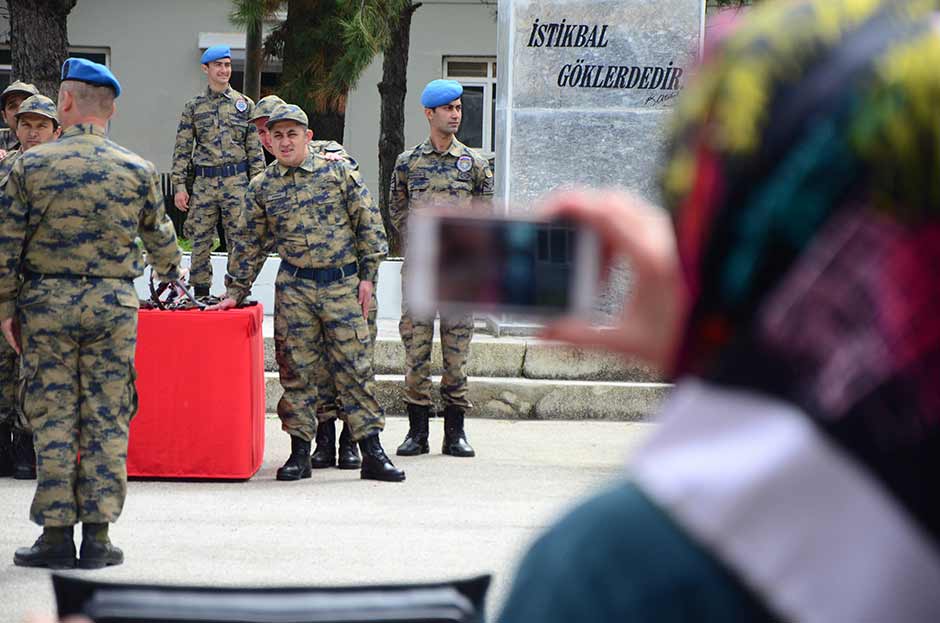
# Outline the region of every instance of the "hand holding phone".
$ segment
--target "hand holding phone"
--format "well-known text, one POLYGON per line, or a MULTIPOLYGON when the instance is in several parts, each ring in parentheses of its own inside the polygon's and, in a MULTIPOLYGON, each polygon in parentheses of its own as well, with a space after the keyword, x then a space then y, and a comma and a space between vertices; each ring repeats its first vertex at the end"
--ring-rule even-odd
POLYGON ((436 311, 458 314, 477 312, 520 314, 532 317, 547 317, 590 312, 594 301, 599 271, 599 247, 597 235, 587 228, 555 220, 504 218, 443 209, 430 209, 412 215, 408 224, 409 238, 405 287, 410 307, 415 314, 430 316, 436 311))
POLYGON ((542 337, 588 347, 601 348, 639 359, 661 371, 668 372, 671 368, 688 306, 688 295, 682 280, 675 232, 669 215, 663 210, 644 201, 638 197, 621 191, 593 192, 572 192, 555 193, 548 199, 543 213, 546 218, 564 218, 591 229, 599 235, 604 271, 614 260, 627 259, 631 272, 631 286, 618 324, 607 330, 599 330, 586 321, 575 317, 563 319, 546 327, 542 337))

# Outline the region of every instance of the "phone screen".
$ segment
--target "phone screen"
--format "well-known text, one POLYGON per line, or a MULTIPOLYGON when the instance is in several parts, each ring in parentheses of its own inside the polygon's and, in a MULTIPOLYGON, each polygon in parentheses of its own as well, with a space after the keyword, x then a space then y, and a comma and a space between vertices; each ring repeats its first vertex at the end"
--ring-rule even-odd
POLYGON ((521 312, 562 313, 572 308, 574 265, 579 237, 570 225, 558 223, 449 217, 440 220, 436 260, 437 298, 442 304, 479 309, 510 309, 521 312))

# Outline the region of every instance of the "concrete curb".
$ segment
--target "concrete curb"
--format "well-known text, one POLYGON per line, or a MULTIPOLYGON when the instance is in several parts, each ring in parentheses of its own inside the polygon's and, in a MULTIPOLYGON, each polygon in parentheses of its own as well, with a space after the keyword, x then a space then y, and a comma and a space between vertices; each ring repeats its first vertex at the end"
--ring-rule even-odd
MULTIPOLYGON (((667 384, 640 382, 614 382, 555 380, 541 380, 499 377, 471 377, 469 383, 469 399, 475 405, 469 416, 485 418, 537 420, 576 420, 649 421, 672 386, 667 384)), ((404 377, 400 375, 377 375, 375 380, 376 396, 388 416, 402 416, 406 414, 402 398, 404 391, 404 377)), ((265 372, 266 410, 270 413, 276 412, 278 402, 283 392, 276 372, 265 372)), ((440 377, 433 377, 435 388, 440 383, 440 377)))
MULTIPOLYGON (((656 383, 661 380, 650 369, 625 361, 618 355, 581 349, 557 343, 546 342, 534 339, 516 339, 481 337, 473 338, 467 369, 468 375, 478 377, 519 377, 531 379, 656 383)), ((375 344, 374 370, 377 375, 404 374, 404 348, 399 338, 380 336, 375 344)), ((277 371, 273 338, 267 337, 265 341, 265 370, 277 371)), ((431 359, 433 375, 442 375, 440 341, 434 341, 431 359)))

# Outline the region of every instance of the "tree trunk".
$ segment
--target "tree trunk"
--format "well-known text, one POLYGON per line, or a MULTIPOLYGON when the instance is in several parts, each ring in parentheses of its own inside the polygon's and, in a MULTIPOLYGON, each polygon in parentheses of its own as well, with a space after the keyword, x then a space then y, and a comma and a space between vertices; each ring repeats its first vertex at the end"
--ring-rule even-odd
POLYGON ((317 113, 308 115, 311 129, 316 140, 333 140, 343 144, 345 117, 345 111, 332 111, 327 113, 317 113))
POLYGON ((263 40, 262 35, 263 21, 259 20, 256 24, 249 24, 246 30, 246 54, 243 93, 256 102, 260 99, 261 81, 261 76, 263 64, 263 40))
POLYGON ((55 99, 58 93, 61 67, 68 55, 67 16, 78 0, 9 0, 12 67, 13 78, 34 84, 40 92, 55 99))
POLYGON ((311 67, 311 54, 320 52, 311 48, 305 36, 306 31, 315 29, 323 13, 322 0, 288 0, 288 10, 285 24, 281 97, 290 102, 298 105, 305 110, 310 120, 310 126, 317 140, 333 140, 342 143, 344 134, 345 108, 344 102, 335 110, 319 111, 309 92, 315 76, 311 67))
POLYGON ((413 14, 422 4, 409 2, 402 8, 388 47, 384 52, 382 81, 377 85, 381 100, 379 150, 379 187, 378 192, 380 209, 388 236, 389 256, 397 256, 401 254, 401 242, 391 225, 388 205, 390 181, 397 157, 404 149, 404 104, 407 88, 407 70, 409 54, 410 28, 413 14))

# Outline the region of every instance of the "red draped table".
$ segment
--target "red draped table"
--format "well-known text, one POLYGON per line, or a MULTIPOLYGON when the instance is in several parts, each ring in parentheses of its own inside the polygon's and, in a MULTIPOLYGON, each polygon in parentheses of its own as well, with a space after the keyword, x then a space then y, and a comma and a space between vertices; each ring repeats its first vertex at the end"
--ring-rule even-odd
POLYGON ((221 312, 140 310, 136 362, 139 411, 131 422, 127 466, 129 476, 142 477, 247 479, 256 473, 262 462, 264 447, 264 352, 262 330, 263 311, 261 305, 221 312))

